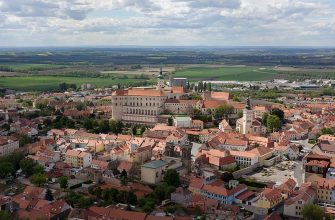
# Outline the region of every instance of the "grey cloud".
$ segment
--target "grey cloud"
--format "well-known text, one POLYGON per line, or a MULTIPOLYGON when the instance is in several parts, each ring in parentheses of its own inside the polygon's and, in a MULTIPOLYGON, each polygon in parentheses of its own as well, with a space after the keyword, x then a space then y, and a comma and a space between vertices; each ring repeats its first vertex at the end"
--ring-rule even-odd
POLYGON ((183 2, 188 3, 189 6, 193 8, 231 8, 231 9, 235 8, 239 8, 241 4, 240 0, 177 0, 183 2))
POLYGON ((1 3, 0 12, 13 15, 20 17, 51 17, 70 18, 78 20, 84 19, 89 11, 85 4, 80 3, 80 1, 62 1, 40 0, 7 0, 9 1, 4 0, 0 1, 1 3), (63 4, 67 7, 62 7, 63 4))

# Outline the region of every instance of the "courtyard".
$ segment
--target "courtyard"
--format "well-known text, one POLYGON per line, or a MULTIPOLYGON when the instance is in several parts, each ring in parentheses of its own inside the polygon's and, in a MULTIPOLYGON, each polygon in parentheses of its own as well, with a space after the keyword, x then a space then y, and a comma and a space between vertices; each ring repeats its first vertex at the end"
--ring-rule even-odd
POLYGON ((270 167, 265 167, 261 170, 244 176, 247 178, 258 182, 270 183, 268 182, 273 182, 277 185, 284 183, 287 179, 291 178, 295 180, 298 184, 300 186, 303 182, 302 162, 300 161, 283 161, 281 162, 276 164, 270 167))

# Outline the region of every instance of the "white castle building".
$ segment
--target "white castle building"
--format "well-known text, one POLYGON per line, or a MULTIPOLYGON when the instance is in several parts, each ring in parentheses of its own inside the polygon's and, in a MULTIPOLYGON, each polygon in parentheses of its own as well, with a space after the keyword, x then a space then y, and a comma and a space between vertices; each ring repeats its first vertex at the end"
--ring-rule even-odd
POLYGON ((151 124, 158 123, 158 117, 164 110, 164 104, 167 97, 163 90, 165 84, 162 73, 162 69, 160 69, 160 72, 157 78, 157 84, 156 88, 150 87, 141 87, 131 88, 123 90, 118 90, 112 93, 112 118, 116 120, 121 120, 125 122, 129 122, 143 124, 151 124))

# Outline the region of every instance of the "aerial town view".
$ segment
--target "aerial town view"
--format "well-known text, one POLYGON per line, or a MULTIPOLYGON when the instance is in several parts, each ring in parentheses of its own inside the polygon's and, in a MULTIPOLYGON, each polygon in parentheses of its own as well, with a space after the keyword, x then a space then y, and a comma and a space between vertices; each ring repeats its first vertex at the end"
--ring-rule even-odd
POLYGON ((288 220, 292 219, 323 220, 335 220, 335 2, 331 0, 132 0, 0 0, 0 220, 254 220, 288 220))

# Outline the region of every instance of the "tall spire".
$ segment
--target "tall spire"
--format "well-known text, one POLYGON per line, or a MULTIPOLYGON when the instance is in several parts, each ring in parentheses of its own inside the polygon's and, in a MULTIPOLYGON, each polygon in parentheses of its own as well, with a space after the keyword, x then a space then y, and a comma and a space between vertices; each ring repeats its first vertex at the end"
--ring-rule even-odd
POLYGON ((246 105, 245 108, 249 110, 251 110, 250 97, 248 97, 246 101, 246 105))
POLYGON ((164 78, 163 74, 162 67, 160 67, 160 71, 158 76, 157 77, 157 89, 161 89, 163 88, 165 83, 164 82, 164 78))
POLYGON ((162 67, 160 67, 160 71, 158 77, 158 79, 163 79, 163 74, 162 67))

